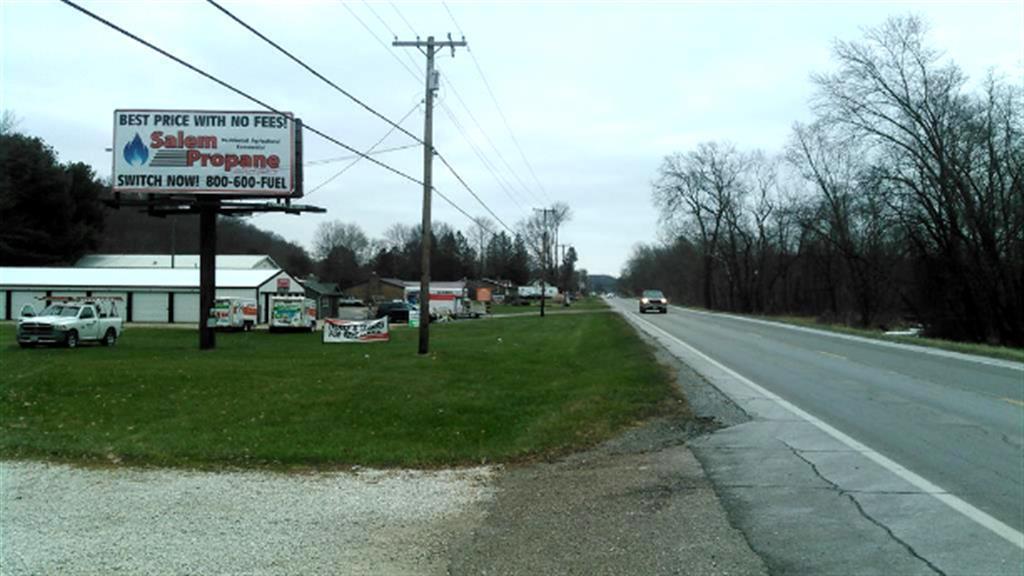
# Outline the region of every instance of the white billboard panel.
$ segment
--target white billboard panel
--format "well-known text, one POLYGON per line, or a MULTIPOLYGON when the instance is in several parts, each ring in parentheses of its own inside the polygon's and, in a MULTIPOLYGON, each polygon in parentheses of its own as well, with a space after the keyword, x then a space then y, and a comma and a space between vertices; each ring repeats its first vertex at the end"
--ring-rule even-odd
POLYGON ((299 194, 294 121, 290 113, 174 110, 117 110, 114 115, 113 170, 113 191, 159 194, 206 194, 267 197, 287 197, 299 194))

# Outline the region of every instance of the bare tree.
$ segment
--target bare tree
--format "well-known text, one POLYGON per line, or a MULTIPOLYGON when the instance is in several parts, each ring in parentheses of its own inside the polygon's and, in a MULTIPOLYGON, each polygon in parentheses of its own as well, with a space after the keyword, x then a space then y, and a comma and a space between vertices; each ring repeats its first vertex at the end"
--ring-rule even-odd
POLYGON ((485 262, 486 254, 486 247, 489 242, 495 233, 495 223, 487 217, 479 217, 474 220, 473 224, 468 233, 468 237, 471 243, 477 248, 478 260, 478 274, 482 279, 486 266, 485 262))
POLYGON ((838 42, 835 48, 838 72, 814 77, 819 89, 814 106, 823 123, 845 131, 846 137, 864 143, 879 183, 917 253, 929 286, 922 294, 939 332, 979 340, 995 337, 1004 342, 1024 342, 1024 295, 1021 291, 1021 271, 1024 266, 1019 257, 1020 230, 1019 207, 1022 190, 1020 175, 1021 123, 1021 91, 991 80, 987 98, 975 98, 964 93, 965 76, 955 64, 941 62, 941 54, 925 45, 925 27, 917 17, 892 18, 879 28, 867 31, 864 42, 838 42))
POLYGON ((702 253, 703 302, 706 307, 713 308, 715 304, 713 293, 713 278, 727 215, 733 209, 741 190, 741 181, 745 160, 732 144, 709 142, 699 144, 696 150, 687 153, 670 155, 664 159, 654 186, 654 200, 661 213, 662 222, 692 236, 702 253))
POLYGON ((316 259, 324 260, 335 248, 344 247, 351 250, 360 264, 366 264, 372 256, 371 249, 371 244, 368 238, 361 228, 356 223, 347 223, 337 220, 320 223, 315 231, 313 241, 313 252, 316 259))

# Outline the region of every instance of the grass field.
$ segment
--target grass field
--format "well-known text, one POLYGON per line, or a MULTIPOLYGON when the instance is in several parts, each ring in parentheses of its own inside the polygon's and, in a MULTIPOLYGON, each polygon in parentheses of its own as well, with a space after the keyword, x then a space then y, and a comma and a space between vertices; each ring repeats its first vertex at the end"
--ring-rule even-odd
POLYGON ((0 457, 182 466, 340 467, 350 465, 427 467, 543 457, 567 452, 599 441, 648 415, 686 411, 665 369, 656 364, 649 349, 616 314, 588 314, 467 321, 433 327, 430 356, 416 355, 416 331, 398 327, 390 343, 359 345, 323 345, 318 334, 271 334, 263 331, 217 335, 217 350, 198 352, 195 331, 130 328, 114 348, 88 346, 76 349, 18 349, 10 325, 0 327, 0 427, 0 457))

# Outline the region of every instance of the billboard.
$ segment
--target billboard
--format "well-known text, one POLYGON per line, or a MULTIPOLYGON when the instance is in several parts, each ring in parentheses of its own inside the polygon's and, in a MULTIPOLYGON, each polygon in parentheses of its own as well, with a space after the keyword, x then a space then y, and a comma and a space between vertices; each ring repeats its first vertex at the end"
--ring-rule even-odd
POLYGON ((113 192, 244 196, 255 197, 292 197, 301 195, 301 155, 296 148, 297 122, 290 113, 175 110, 115 110, 114 115, 113 167, 113 192))

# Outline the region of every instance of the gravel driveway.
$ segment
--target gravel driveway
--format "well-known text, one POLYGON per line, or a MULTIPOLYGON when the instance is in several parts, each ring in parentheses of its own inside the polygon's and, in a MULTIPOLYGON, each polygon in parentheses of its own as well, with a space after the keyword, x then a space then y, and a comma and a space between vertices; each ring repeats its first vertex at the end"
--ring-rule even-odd
POLYGON ((0 466, 0 573, 6 575, 29 574, 446 574, 450 543, 482 520, 482 504, 493 497, 492 467, 429 472, 369 471, 293 475, 268 472, 195 472, 172 470, 95 469, 27 462, 2 462, 0 466))

